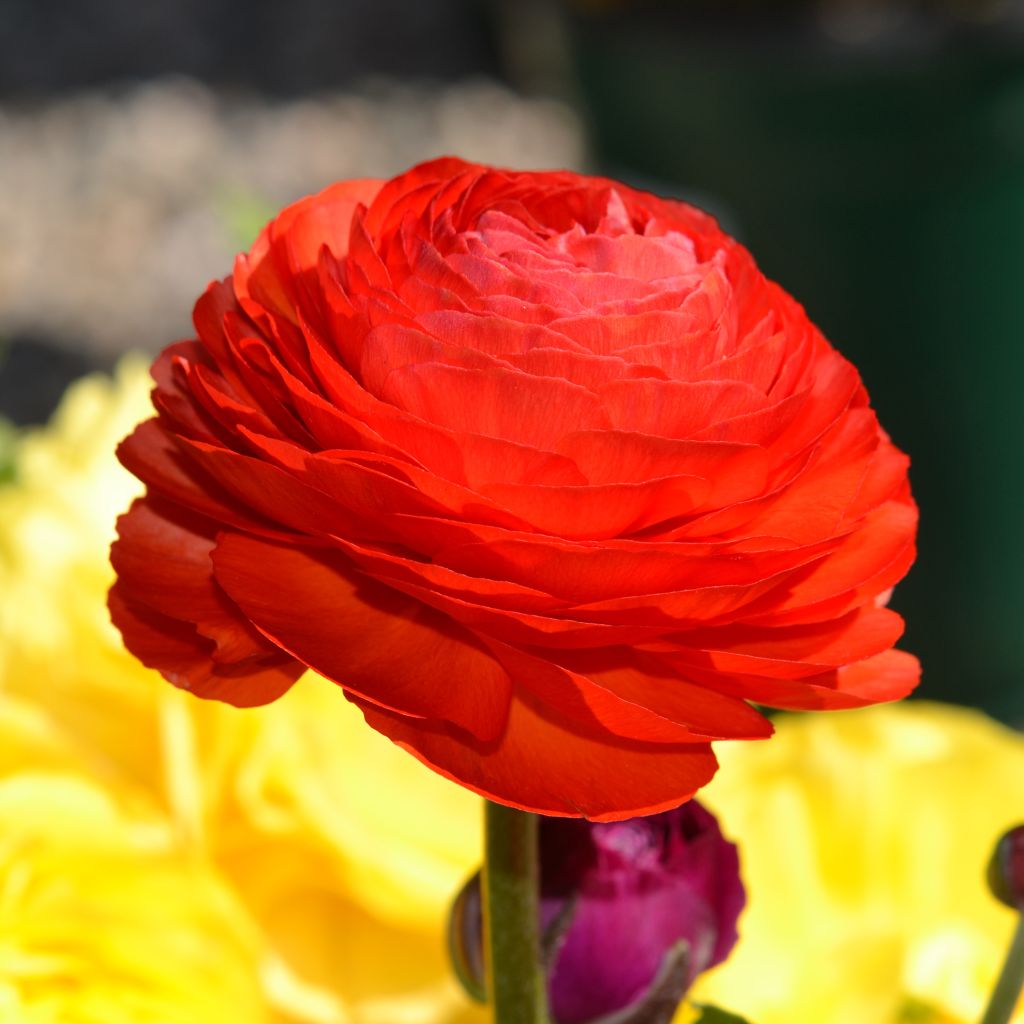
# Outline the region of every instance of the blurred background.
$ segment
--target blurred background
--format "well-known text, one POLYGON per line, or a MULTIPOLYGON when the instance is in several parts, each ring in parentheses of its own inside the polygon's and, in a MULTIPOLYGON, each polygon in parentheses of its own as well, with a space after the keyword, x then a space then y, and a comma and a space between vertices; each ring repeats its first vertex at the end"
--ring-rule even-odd
POLYGON ((442 152, 511 166, 591 169, 704 205, 753 250, 764 270, 800 299, 829 338, 860 367, 883 423, 913 459, 913 483, 923 510, 920 561, 893 601, 909 622, 905 644, 925 661, 923 696, 979 705, 1010 722, 1024 722, 1024 535, 1021 531, 1024 355, 1024 3, 1016 0, 563 0, 202 0, 141 4, 126 0, 0 0, 0 414, 18 426, 45 422, 67 382, 131 349, 151 352, 188 332, 191 302, 278 207, 341 177, 389 175, 442 152))

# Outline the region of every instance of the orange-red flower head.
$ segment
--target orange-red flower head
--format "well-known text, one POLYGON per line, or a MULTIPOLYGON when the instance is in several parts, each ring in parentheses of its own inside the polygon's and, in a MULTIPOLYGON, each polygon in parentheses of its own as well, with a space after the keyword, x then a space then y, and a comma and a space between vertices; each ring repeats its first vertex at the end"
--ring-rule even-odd
POLYGON ((750 702, 788 708, 842 708, 903 697, 917 682, 917 660, 893 649, 903 623, 884 601, 913 560, 916 513, 907 482, 907 461, 880 428, 855 369, 828 344, 795 301, 760 274, 749 254, 700 211, 605 180, 566 173, 511 173, 443 158, 390 180, 343 182, 286 209, 195 306, 196 339, 170 346, 154 365, 156 415, 121 445, 121 460, 149 489, 121 520, 110 608, 130 650, 177 685, 242 706, 272 701, 308 666, 338 683, 371 724, 439 772, 495 800, 543 813, 614 819, 671 808, 691 796, 716 770, 710 741, 764 737, 772 731, 750 702))

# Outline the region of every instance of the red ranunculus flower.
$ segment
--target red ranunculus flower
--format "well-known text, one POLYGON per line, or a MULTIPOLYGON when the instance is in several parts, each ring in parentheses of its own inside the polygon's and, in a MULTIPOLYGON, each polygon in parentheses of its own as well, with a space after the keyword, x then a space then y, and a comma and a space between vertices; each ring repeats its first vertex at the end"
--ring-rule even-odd
POLYGON ((796 302, 760 274, 749 254, 696 208, 572 173, 510 173, 443 158, 390 180, 342 182, 285 210, 194 309, 197 339, 170 346, 154 365, 156 415, 122 444, 120 458, 149 488, 120 522, 110 608, 130 650, 178 686, 242 706, 272 701, 308 666, 337 682, 373 726, 445 776, 498 801, 549 814, 615 819, 677 806, 708 781, 717 766, 709 741, 766 737, 772 728, 748 702, 788 708, 840 708, 899 698, 917 682, 917 660, 892 648, 903 626, 884 598, 913 560, 916 516, 902 455, 881 431, 855 369, 826 342, 796 302))

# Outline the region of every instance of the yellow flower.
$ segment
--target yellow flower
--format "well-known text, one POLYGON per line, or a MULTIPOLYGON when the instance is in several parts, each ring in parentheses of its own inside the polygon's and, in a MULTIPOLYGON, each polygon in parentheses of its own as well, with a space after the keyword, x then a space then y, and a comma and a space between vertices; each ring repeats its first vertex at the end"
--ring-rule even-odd
POLYGON ((210 866, 192 856, 141 792, 111 779, 92 778, 89 764, 79 763, 74 744, 41 709, 8 696, 0 705, 0 746, 4 761, 0 784, 0 1021, 22 1024, 208 1024, 240 1019, 258 1024, 268 1020, 257 968, 263 940, 234 893, 210 866))
POLYGON ((778 734, 766 745, 721 745, 722 771, 703 796, 730 836, 740 844, 749 905, 740 923, 740 941, 730 960, 700 982, 694 997, 727 1006, 760 1024, 965 1024, 980 1017, 1013 928, 1012 915, 989 895, 983 875, 994 842, 1006 828, 1024 819, 1024 737, 969 709, 919 702, 830 715, 784 716, 777 720, 778 734))
POLYGON ((77 382, 68 391, 50 426, 25 433, 14 443, 14 482, 0 488, 0 690, 41 704, 102 762, 112 762, 135 776, 153 775, 156 738, 150 713, 157 689, 133 684, 140 677, 124 654, 118 635, 109 622, 104 595, 111 575, 106 558, 116 516, 138 491, 138 483, 120 468, 113 455, 114 446, 130 427, 147 413, 148 376, 141 358, 123 362, 114 381, 98 374, 77 382))

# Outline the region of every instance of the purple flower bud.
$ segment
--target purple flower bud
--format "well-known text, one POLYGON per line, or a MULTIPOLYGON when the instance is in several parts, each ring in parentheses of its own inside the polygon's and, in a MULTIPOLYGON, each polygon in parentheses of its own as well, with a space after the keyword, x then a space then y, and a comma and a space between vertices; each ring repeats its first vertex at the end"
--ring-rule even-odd
POLYGON ((989 886, 996 898, 1011 908, 1024 913, 1024 825, 1018 825, 1005 833, 996 844, 989 866, 988 875, 989 886))
MULTIPOLYGON (((722 836, 714 816, 693 800, 675 810, 614 823, 592 823, 579 819, 541 818, 540 825, 541 925, 545 934, 550 1010, 555 1024, 588 1024, 635 1006, 637 1021, 666 1019, 699 973, 723 961, 737 941, 737 920, 745 902, 736 847, 722 836)), ((481 927, 477 875, 454 904, 450 935, 457 971, 474 994, 481 995, 480 963, 481 927)))
POLYGON ((669 951, 682 939, 688 946, 687 988, 698 974, 724 960, 737 940, 736 922, 745 901, 736 847, 723 838, 714 816, 693 800, 676 809, 652 816, 611 823, 590 823, 577 819, 543 818, 540 826, 542 915, 545 926, 555 919, 568 900, 575 900, 572 919, 549 970, 549 995, 552 1013, 558 1024, 585 1024, 644 998, 669 951))

